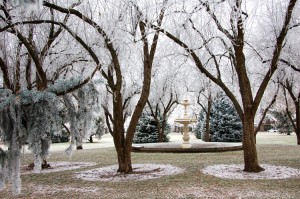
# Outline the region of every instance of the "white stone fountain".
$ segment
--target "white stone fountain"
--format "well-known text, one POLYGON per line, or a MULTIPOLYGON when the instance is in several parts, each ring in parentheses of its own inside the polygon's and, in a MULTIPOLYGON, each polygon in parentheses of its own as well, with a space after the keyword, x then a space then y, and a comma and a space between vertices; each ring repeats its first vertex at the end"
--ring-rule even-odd
POLYGON ((189 141, 190 140, 189 131, 189 127, 188 125, 192 123, 196 122, 198 121, 194 118, 189 118, 187 112, 187 108, 190 104, 188 100, 187 99, 182 102, 184 103, 180 103, 184 106, 184 117, 182 118, 175 119, 175 122, 185 125, 183 127, 183 142, 181 146, 181 148, 191 148, 191 145, 189 141))

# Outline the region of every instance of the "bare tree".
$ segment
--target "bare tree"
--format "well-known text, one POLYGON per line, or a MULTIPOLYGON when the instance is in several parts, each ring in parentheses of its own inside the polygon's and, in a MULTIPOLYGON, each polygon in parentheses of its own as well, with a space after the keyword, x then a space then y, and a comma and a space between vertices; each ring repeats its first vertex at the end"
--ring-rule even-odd
POLYGON ((172 112, 178 103, 178 99, 177 94, 174 94, 171 89, 171 92, 167 92, 165 89, 167 88, 165 87, 164 86, 162 95, 163 94, 159 99, 154 102, 147 101, 148 106, 150 110, 151 114, 154 118, 157 124, 157 128, 159 137, 159 142, 163 142, 163 135, 164 135, 168 117, 172 112))
POLYGON ((212 103, 213 99, 212 96, 212 92, 210 88, 211 87, 208 87, 207 96, 204 92, 204 90, 203 90, 198 93, 197 100, 197 104, 201 106, 203 111, 205 112, 205 132, 204 136, 201 136, 204 142, 210 142, 210 119, 212 103), (200 99, 202 94, 204 97, 207 103, 206 105, 203 104, 200 99))
POLYGON ((210 72, 203 62, 201 57, 197 54, 196 49, 187 44, 180 38, 166 30, 161 29, 154 25, 151 26, 156 30, 160 30, 167 36, 186 51, 194 61, 199 70, 203 73, 215 83, 221 87, 233 103, 243 123, 243 138, 245 171, 254 172, 259 172, 265 169, 259 166, 256 147, 255 145, 254 122, 255 115, 264 93, 271 78, 278 68, 278 63, 285 40, 289 30, 289 26, 297 0, 290 0, 286 9, 283 21, 282 26, 277 34, 273 44, 274 48, 271 54, 271 60, 268 64, 268 70, 261 77, 262 81, 258 87, 256 94, 254 95, 250 80, 247 64, 247 56, 245 49, 247 42, 245 38, 246 31, 244 25, 248 15, 243 9, 241 0, 237 0, 233 3, 223 2, 214 3, 202 2, 202 4, 195 6, 194 12, 198 11, 200 7, 206 10, 205 11, 221 36, 216 36, 209 39, 205 38, 200 28, 195 25, 194 21, 191 16, 186 20, 190 22, 191 31, 192 28, 203 42, 203 45, 210 57, 216 69, 214 73, 210 72), (240 98, 237 98, 227 85, 222 77, 221 64, 220 60, 225 57, 231 65, 235 75, 238 80, 238 85, 240 94, 240 98), (221 24, 221 19, 216 14, 215 9, 222 4, 227 4, 231 9, 228 18, 230 22, 229 29, 221 24), (224 53, 217 54, 213 52, 209 43, 218 39, 226 50, 224 55, 224 53))
POLYGON ((284 93, 285 102, 286 106, 286 112, 292 124, 292 125, 297 137, 297 144, 300 145, 300 91, 298 86, 299 84, 299 76, 297 73, 291 78, 286 78, 280 82, 281 85, 283 89, 284 93), (295 110, 295 118, 296 122, 294 122, 294 120, 291 114, 290 113, 290 109, 291 111, 292 107, 289 106, 290 102, 289 104, 288 95, 292 100, 293 108, 295 110))
MULTIPOLYGON (((74 9, 67 9, 50 3, 45 1, 44 6, 51 8, 63 13, 69 13, 93 27, 98 32, 100 36, 104 40, 105 46, 110 55, 111 63, 107 69, 107 71, 102 70, 102 76, 106 79, 108 91, 112 96, 112 113, 108 109, 105 111, 108 121, 108 126, 114 140, 114 144, 117 152, 119 167, 117 172, 126 173, 132 173, 131 153, 131 149, 133 138, 138 120, 140 117, 149 95, 151 79, 151 73, 153 64, 160 31, 156 31, 150 36, 148 20, 138 5, 132 4, 128 7, 133 10, 135 14, 132 19, 134 19, 133 26, 134 29, 133 36, 140 32, 140 41, 142 42, 143 66, 143 74, 142 78, 143 82, 139 98, 135 108, 132 113, 129 125, 126 132, 124 126, 124 102, 122 90, 123 86, 123 78, 124 78, 121 65, 122 60, 121 59, 118 52, 120 49, 115 48, 115 42, 107 32, 98 24, 90 18, 79 11, 74 9), (152 35, 152 43, 148 42, 152 35)), ((165 0, 156 20, 158 26, 161 27, 167 1, 165 0)), ((97 65, 99 62, 99 58, 90 47, 89 52, 97 65)), ((121 21, 125 13, 119 13, 119 20, 121 21)), ((120 6, 129 6, 122 2, 120 6)))

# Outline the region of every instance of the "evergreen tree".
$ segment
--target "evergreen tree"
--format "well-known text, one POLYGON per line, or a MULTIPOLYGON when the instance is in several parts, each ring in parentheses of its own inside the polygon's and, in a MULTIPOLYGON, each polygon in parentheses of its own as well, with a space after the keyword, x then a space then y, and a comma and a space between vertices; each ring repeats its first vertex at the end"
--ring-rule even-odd
MULTIPOLYGON (((159 142, 159 137, 157 128, 157 124, 155 120, 151 115, 152 114, 144 113, 143 113, 139 120, 137 127, 137 131, 135 134, 133 141, 133 143, 155 143, 159 142)), ((170 125, 167 124, 165 128, 165 132, 163 136, 163 142, 167 142, 169 141, 169 137, 167 135, 170 131, 170 125)), ((159 121, 162 122, 162 120, 159 121)))
POLYGON ((290 135, 293 129, 293 126, 290 119, 289 118, 287 113, 285 112, 274 112, 273 114, 277 120, 276 129, 278 129, 279 133, 287 133, 285 134, 290 135))
MULTIPOLYGON (((222 95, 213 102, 211 113, 210 124, 210 138, 212 142, 241 142, 242 140, 242 122, 237 113, 235 109, 235 108, 231 102, 227 97, 222 95)), ((205 132, 204 130, 201 132, 205 132)))
POLYGON ((203 139, 202 134, 204 137, 205 133, 205 122, 206 118, 204 110, 202 109, 200 112, 198 117, 198 121, 194 130, 194 133, 197 139, 202 139, 203 141, 202 137, 203 139))
POLYGON ((94 118, 94 125, 93 132, 90 137, 89 140, 92 144, 93 140, 93 137, 94 135, 99 139, 103 138, 102 137, 105 133, 105 126, 104 122, 105 123, 103 118, 101 117, 97 117, 99 118, 94 118))

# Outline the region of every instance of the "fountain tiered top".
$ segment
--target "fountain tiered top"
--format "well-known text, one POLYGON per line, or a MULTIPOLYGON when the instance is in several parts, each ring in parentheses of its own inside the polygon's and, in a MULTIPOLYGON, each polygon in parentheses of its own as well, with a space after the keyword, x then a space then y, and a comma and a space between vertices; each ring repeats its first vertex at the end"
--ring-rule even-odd
POLYGON ((188 100, 186 99, 182 102, 184 103, 180 103, 184 106, 184 114, 183 118, 179 118, 175 119, 175 122, 182 124, 189 124, 195 122, 196 122, 198 121, 194 118, 190 118, 188 117, 187 108, 190 104, 188 100))

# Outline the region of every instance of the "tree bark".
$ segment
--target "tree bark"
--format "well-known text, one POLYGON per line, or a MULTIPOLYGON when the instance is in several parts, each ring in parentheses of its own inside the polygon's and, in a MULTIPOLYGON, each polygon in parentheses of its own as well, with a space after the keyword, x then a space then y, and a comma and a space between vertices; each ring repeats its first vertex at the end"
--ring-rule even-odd
POLYGON ((159 120, 158 122, 159 124, 157 125, 158 129, 159 139, 158 141, 161 142, 163 142, 164 126, 164 123, 161 127, 160 122, 159 120))
POLYGON ((246 113, 245 114, 243 125, 243 139, 244 159, 245 166, 244 167, 244 171, 251 172, 259 172, 264 170, 263 168, 259 166, 258 162, 256 146, 255 140, 254 125, 254 117, 246 113))
POLYGON ((298 99, 295 103, 296 113, 296 127, 295 131, 297 138, 297 145, 300 145, 300 94, 299 92, 298 99))
POLYGON ((210 122, 211 106, 212 102, 211 93, 209 93, 208 101, 208 105, 206 113, 206 130, 204 139, 206 139, 203 141, 207 142, 210 142, 210 122))
POLYGON ((166 122, 166 115, 165 111, 164 111, 162 119, 161 131, 160 132, 159 138, 159 142, 163 142, 164 140, 163 141, 163 136, 165 132, 166 122))
POLYGON ((124 146, 124 148, 118 150, 117 154, 118 160, 118 167, 119 165, 117 172, 124 173, 122 174, 127 174, 132 173, 133 169, 132 170, 131 153, 131 145, 129 146, 124 146))

